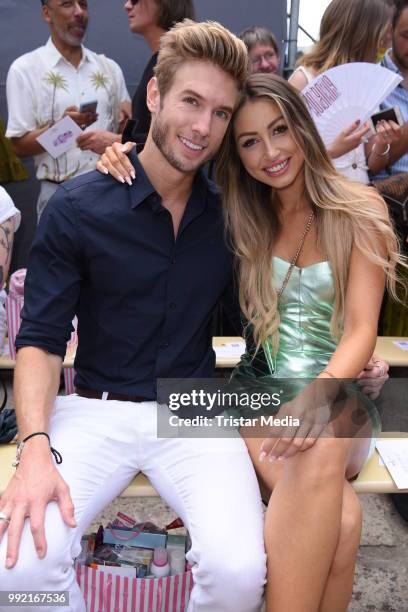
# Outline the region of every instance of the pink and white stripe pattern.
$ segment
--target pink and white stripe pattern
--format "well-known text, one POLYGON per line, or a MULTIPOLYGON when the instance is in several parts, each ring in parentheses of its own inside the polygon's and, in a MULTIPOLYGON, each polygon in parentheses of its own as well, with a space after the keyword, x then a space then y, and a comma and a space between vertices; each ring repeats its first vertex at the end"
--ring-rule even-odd
POLYGON ((20 314, 24 303, 24 297, 15 295, 7 295, 5 304, 7 321, 9 344, 10 357, 14 359, 16 358, 15 339, 21 324, 20 314))
POLYGON ((111 574, 108 570, 103 571, 79 564, 76 567, 76 576, 87 606, 87 612, 183 612, 187 610, 190 594, 193 584, 191 570, 182 574, 155 579, 145 578, 130 578, 111 574))
MULTIPOLYGON (((24 284, 26 273, 26 269, 20 269, 13 273, 10 278, 9 289, 9 294, 6 298, 6 312, 8 331, 10 358, 15 359, 16 357, 15 340, 21 324, 21 313, 24 303, 24 284)), ((75 370, 72 368, 64 368, 64 379, 66 396, 74 392, 74 382, 75 370)), ((74 329, 68 342, 67 347, 77 344, 78 340, 77 327, 77 317, 74 317, 73 324, 74 329)))
POLYGON ((75 372, 74 368, 68 367, 70 368, 64 368, 63 371, 64 378, 65 394, 68 395, 73 394, 75 389, 74 388, 74 382, 75 372))

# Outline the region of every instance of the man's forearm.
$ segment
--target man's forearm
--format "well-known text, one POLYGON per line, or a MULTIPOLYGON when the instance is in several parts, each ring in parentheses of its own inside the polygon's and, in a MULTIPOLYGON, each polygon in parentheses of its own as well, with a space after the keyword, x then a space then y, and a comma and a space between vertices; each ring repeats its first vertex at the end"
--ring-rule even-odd
POLYGON ((19 137, 12 137, 11 140, 13 148, 17 156, 22 157, 27 157, 44 153, 44 148, 38 143, 36 139, 51 126, 47 125, 42 128, 29 132, 23 136, 19 137))
POLYGON ((408 152, 408 125, 406 122, 401 129, 401 137, 395 142, 391 146, 389 157, 389 165, 391 165, 397 161, 397 160, 408 152))
POLYGON ((39 431, 48 432, 50 414, 59 388, 62 361, 60 357, 35 347, 25 347, 19 350, 17 357, 14 382, 14 394, 17 420, 20 440, 33 433, 39 431))

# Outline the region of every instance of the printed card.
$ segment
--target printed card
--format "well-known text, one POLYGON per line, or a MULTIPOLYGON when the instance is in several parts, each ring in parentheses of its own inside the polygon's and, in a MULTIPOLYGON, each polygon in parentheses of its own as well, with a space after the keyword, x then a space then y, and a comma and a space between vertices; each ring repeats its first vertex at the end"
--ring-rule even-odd
POLYGON ((67 116, 58 121, 50 128, 41 134, 37 139, 37 140, 54 159, 57 158, 72 148, 76 146, 76 139, 83 133, 81 129, 70 117, 67 116))

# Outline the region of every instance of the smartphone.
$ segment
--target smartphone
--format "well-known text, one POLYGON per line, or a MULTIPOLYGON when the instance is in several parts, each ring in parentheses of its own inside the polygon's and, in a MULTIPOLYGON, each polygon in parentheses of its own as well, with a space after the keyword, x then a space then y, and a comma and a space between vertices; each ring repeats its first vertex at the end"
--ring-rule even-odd
POLYGON ((375 133, 376 129, 376 125, 379 121, 384 120, 389 121, 393 121, 399 125, 402 126, 404 122, 402 117, 401 112, 398 106, 393 106, 395 107, 388 108, 372 115, 370 118, 369 123, 371 128, 375 133))
POLYGON ((80 113, 89 112, 96 112, 97 107, 98 103, 97 101, 88 101, 90 102, 85 102, 80 104, 79 111, 80 113))

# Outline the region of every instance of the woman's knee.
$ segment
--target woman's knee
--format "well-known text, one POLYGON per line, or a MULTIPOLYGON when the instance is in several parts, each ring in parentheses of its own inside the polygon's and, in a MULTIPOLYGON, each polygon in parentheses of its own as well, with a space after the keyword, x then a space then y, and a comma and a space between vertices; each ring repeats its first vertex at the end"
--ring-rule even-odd
POLYGON ((327 438, 319 438, 312 447, 304 451, 298 452, 294 457, 287 460, 288 468, 289 472, 296 477, 297 486, 303 486, 311 490, 315 489, 320 491, 324 487, 337 481, 343 484, 347 461, 351 442, 345 439, 327 438))

